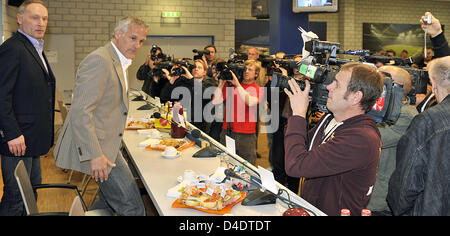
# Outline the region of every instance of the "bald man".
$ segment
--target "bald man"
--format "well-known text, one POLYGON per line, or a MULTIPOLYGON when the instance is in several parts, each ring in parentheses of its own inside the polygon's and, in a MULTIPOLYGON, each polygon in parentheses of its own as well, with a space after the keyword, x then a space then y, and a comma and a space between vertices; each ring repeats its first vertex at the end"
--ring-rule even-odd
POLYGON ((380 132, 382 141, 382 147, 378 169, 376 180, 371 198, 367 207, 367 209, 371 209, 375 215, 390 215, 390 210, 387 204, 386 197, 387 196, 389 179, 395 168, 397 143, 406 131, 413 118, 418 114, 417 110, 414 106, 410 105, 408 97, 406 96, 410 91, 412 87, 411 75, 405 70, 399 67, 393 66, 383 66, 379 68, 379 71, 390 73, 394 82, 395 83, 403 86, 404 90, 403 102, 398 120, 393 124, 378 124, 378 128, 380 132))

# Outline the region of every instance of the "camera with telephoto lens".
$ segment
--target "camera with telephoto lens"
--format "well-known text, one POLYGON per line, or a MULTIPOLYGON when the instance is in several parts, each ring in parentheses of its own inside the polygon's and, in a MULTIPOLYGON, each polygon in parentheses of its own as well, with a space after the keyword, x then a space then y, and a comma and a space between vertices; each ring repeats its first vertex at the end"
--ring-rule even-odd
MULTIPOLYGON (((368 56, 366 51, 358 50, 357 53, 348 51, 346 52, 339 49, 340 43, 321 41, 314 39, 312 41, 305 43, 305 49, 311 53, 312 59, 309 63, 305 59, 297 64, 299 73, 309 78, 311 86, 310 95, 312 97, 309 109, 313 111, 329 112, 326 106, 328 98, 328 91, 326 87, 334 81, 336 75, 340 70, 340 65, 355 61, 343 60, 336 58, 337 54, 346 54, 360 56, 360 60, 367 64, 363 59, 368 56)), ((402 86, 394 83, 392 79, 388 73, 382 73, 385 75, 383 91, 380 97, 368 114, 374 117, 377 122, 394 122, 398 119, 402 105, 403 91, 404 91, 402 86)), ((274 73, 272 79, 271 86, 280 88, 281 93, 285 88, 290 89, 288 82, 291 78, 286 76, 283 76, 278 73, 274 73)), ((303 91, 306 85, 304 80, 295 80, 303 91)), ((375 67, 372 63, 371 65, 375 67)))
MULTIPOLYGON (((323 65, 311 65, 299 63, 298 66, 299 73, 309 78, 309 81, 311 85, 309 95, 312 97, 310 109, 315 111, 328 112, 326 107, 328 96, 328 91, 326 87, 333 82, 334 78, 338 71, 338 69, 330 67, 323 65)), ((306 86, 305 79, 294 79, 293 77, 285 76, 275 72, 272 76, 271 87, 278 87, 282 93, 285 88, 291 91, 288 81, 292 79, 297 83, 302 90, 304 90, 306 86)))
POLYGON ((233 78, 231 72, 233 72, 237 77, 239 81, 242 81, 246 68, 244 64, 229 63, 223 62, 219 62, 216 66, 216 70, 219 75, 218 79, 223 80, 231 81, 233 78))
POLYGON ((152 61, 156 61, 158 59, 163 59, 163 62, 167 57, 166 55, 162 53, 162 49, 156 45, 152 45, 152 48, 150 50, 150 56, 152 61), (160 53, 158 55, 156 54, 159 49, 160 53))
POLYGON ((271 58, 266 56, 260 55, 259 61, 261 61, 261 67, 266 69, 266 76, 272 76, 274 72, 275 73, 282 73, 282 71, 280 67, 285 69, 288 73, 288 75, 293 75, 294 71, 293 73, 294 68, 297 68, 297 61, 295 61, 291 59, 279 59, 271 58))
POLYGON ((166 69, 170 72, 170 76, 178 76, 182 75, 187 73, 186 72, 182 67, 182 66, 186 67, 191 73, 195 66, 187 62, 188 61, 177 62, 171 61, 170 60, 161 62, 155 64, 155 68, 151 71, 153 72, 154 76, 158 76, 160 78, 166 77, 162 69, 166 69))
POLYGON ((197 53, 197 55, 193 57, 194 60, 201 59, 202 59, 202 56, 205 55, 210 55, 210 51, 206 50, 201 50, 193 49, 193 51, 192 49, 193 53, 197 53))
POLYGON ((429 78, 428 71, 412 67, 411 65, 416 64, 420 64, 424 59, 422 53, 418 53, 406 59, 398 57, 381 56, 373 55, 368 55, 370 54, 360 56, 360 61, 370 63, 375 63, 380 62, 387 65, 397 66, 405 70, 409 73, 411 77, 412 87, 410 91, 407 95, 410 101, 411 106, 412 105, 416 104, 416 94, 427 94, 427 86, 429 82, 429 78))

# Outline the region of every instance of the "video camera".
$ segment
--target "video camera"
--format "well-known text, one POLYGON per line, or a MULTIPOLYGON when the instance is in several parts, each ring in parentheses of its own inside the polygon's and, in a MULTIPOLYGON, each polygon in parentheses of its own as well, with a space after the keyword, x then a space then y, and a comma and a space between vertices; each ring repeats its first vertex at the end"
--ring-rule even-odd
POLYGON ((170 76, 179 76, 187 73, 185 71, 182 67, 183 66, 187 68, 191 73, 195 66, 186 61, 177 61, 167 60, 155 64, 155 68, 152 71, 154 75, 154 76, 158 76, 160 78, 164 77, 165 75, 162 69, 167 69, 170 73, 171 71, 170 76))
MULTIPOLYGON (((299 73, 306 76, 310 78, 311 89, 309 94, 312 98, 310 109, 314 111, 329 112, 326 106, 328 97, 328 91, 326 87, 333 82, 334 78, 338 71, 338 69, 333 68, 328 65, 312 65, 304 64, 299 62, 298 67, 299 73)), ((281 93, 285 88, 291 90, 288 82, 292 77, 282 75, 276 72, 272 76, 271 87, 276 87, 280 88, 281 93)), ((294 79, 303 91, 306 85, 305 79, 294 79)))
POLYGON ((239 81, 242 81, 246 68, 244 64, 236 63, 232 63, 221 62, 217 63, 216 68, 217 73, 220 73, 218 79, 223 80, 228 80, 226 81, 234 80, 232 76, 231 71, 236 75, 239 81))
POLYGON ((266 75, 268 76, 272 76, 274 72, 275 73, 282 73, 282 71, 278 68, 281 67, 287 70, 289 76, 294 74, 293 69, 298 67, 297 66, 297 61, 292 60, 288 59, 278 59, 267 57, 265 57, 260 55, 259 61, 261 61, 261 66, 266 69, 266 75))
POLYGON ((204 54, 205 55, 210 55, 210 51, 206 50, 201 50, 193 49, 193 53, 197 53, 197 55, 192 58, 195 60, 199 59, 201 60, 204 54))
MULTIPOLYGON (((340 44, 331 42, 319 41, 317 38, 305 44, 305 49, 311 53, 312 59, 311 63, 304 61, 297 63, 299 73, 309 78, 311 85, 310 95, 312 98, 310 108, 313 111, 329 112, 326 106, 328 97, 328 90, 325 88, 334 81, 336 75, 340 70, 340 65, 353 61, 336 59, 336 54, 346 54, 355 55, 363 57, 367 56, 368 52, 360 50, 358 51, 347 52, 340 50, 340 44)), ((398 119, 402 103, 403 89, 401 85, 395 84, 388 73, 384 73, 385 77, 383 91, 381 96, 370 112, 368 114, 373 116, 377 122, 394 122, 398 119)), ((290 89, 288 82, 292 77, 284 76, 278 73, 274 73, 272 77, 271 87, 279 87, 281 92, 285 88, 290 89)), ((303 91, 306 85, 304 79, 295 80, 303 91)))
POLYGON ((152 45, 152 48, 150 50, 151 59, 152 61, 156 61, 157 59, 161 59, 165 60, 167 57, 166 55, 162 53, 162 49, 156 45, 152 45), (159 49, 160 52, 157 56, 156 54, 159 49))
POLYGON ((406 59, 397 57, 382 56, 370 55, 365 55, 360 57, 360 61, 371 63, 380 62, 384 64, 394 65, 404 69, 411 75, 412 85, 411 91, 406 95, 410 100, 410 104, 416 104, 416 94, 427 94, 427 87, 429 79, 428 71, 421 69, 411 67, 412 64, 416 64, 419 59, 415 56, 406 59))

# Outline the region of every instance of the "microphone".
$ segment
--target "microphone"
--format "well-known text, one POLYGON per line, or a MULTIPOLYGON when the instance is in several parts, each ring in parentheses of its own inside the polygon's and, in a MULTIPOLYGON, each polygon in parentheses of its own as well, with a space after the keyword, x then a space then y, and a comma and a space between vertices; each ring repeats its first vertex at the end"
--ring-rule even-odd
POLYGON ((201 50, 193 49, 193 51, 192 49, 193 53, 196 53, 200 55, 206 54, 204 55, 210 55, 210 51, 206 50, 201 50))
POLYGON ((253 180, 253 182, 245 180, 234 172, 234 171, 230 169, 226 169, 225 168, 224 173, 227 177, 228 178, 233 178, 241 180, 251 185, 252 186, 256 186, 257 188, 247 194, 246 198, 242 201, 242 205, 247 206, 265 205, 270 204, 275 204, 276 202, 277 197, 275 194, 265 191, 265 190, 257 181, 253 180))
MULTIPOLYGON (((251 185, 257 186, 260 191, 253 190, 252 192, 248 194, 244 200, 243 199, 242 205, 247 206, 263 205, 270 204, 275 204, 277 198, 288 205, 290 208, 294 207, 303 209, 309 212, 313 215, 317 215, 313 211, 294 202, 281 196, 281 194, 286 190, 280 189, 277 195, 269 191, 265 191, 264 187, 261 184, 260 180, 252 176, 250 182, 239 176, 236 172, 231 169, 225 169, 224 174, 228 177, 239 179, 251 185)), ((289 199, 289 193, 287 193, 288 197, 289 199)))
MULTIPOLYGON (((163 119, 167 121, 168 123, 172 125, 173 124, 180 126, 182 126, 181 124, 177 122, 172 119, 173 120, 169 120, 162 116, 161 113, 157 112, 155 112, 154 114, 153 112, 153 117, 157 119, 163 119)), ((185 124, 185 129, 188 131, 192 131, 192 129, 188 128, 187 124, 186 126, 185 124)))
POLYGON ((370 52, 367 50, 351 50, 347 51, 343 51, 340 53, 350 55, 361 56, 365 56, 369 55, 370 52))
POLYGON ((166 119, 162 117, 161 114, 162 113, 156 112, 153 114, 154 118, 160 119, 161 118, 166 119))
MULTIPOLYGON (((210 145, 210 146, 204 148, 198 151, 194 154, 193 153, 193 157, 200 158, 213 158, 217 156, 219 154, 223 152, 223 151, 212 142, 210 142, 209 138, 205 136, 203 136, 200 130, 196 129, 195 129, 190 132, 190 135, 196 140, 202 139, 207 141, 210 145), (213 148, 211 145, 211 144, 215 146, 213 148)), ((200 141, 198 146, 202 146, 200 141)))
POLYGON ((192 130, 191 134, 194 138, 199 139, 197 138, 201 138, 203 137, 200 130, 196 129, 194 130, 192 130))
POLYGON ((131 100, 134 101, 144 101, 146 100, 145 96, 140 92, 142 91, 132 88, 130 88, 130 93, 135 96, 135 98, 131 100))
POLYGON ((230 169, 226 169, 225 168, 224 173, 227 177, 230 177, 242 180, 250 184, 253 184, 248 181, 244 179, 235 173, 233 170, 230 169))
POLYGON ((229 58, 234 59, 235 57, 235 50, 232 48, 230 48, 229 51, 229 58))

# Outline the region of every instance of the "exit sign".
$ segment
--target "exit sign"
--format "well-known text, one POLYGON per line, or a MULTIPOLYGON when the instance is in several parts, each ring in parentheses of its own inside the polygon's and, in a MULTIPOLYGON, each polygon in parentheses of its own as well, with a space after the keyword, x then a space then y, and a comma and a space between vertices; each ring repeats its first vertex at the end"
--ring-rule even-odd
POLYGON ((180 17, 180 13, 178 12, 162 12, 162 17, 165 18, 178 18, 180 17))

